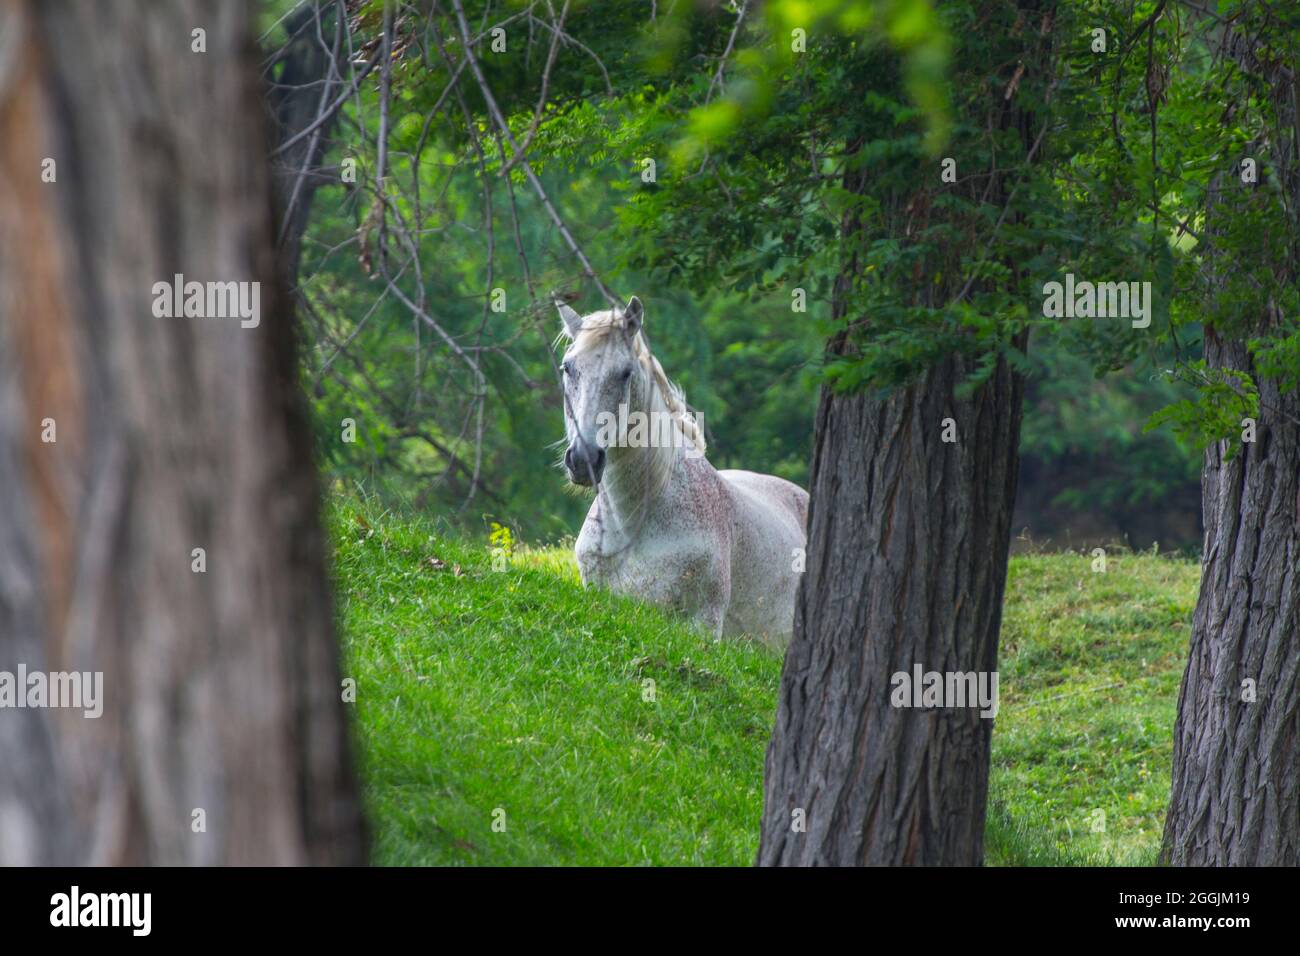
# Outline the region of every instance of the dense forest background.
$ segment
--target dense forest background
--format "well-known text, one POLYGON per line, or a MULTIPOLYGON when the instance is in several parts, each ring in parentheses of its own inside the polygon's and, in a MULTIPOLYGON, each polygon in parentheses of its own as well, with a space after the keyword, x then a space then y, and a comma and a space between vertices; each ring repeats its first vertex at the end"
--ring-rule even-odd
MULTIPOLYGON (((450 525, 478 534, 498 522, 526 540, 553 541, 575 532, 588 506, 555 468, 562 425, 553 347, 557 325, 550 295, 563 294, 582 312, 604 307, 519 163, 510 168, 509 150, 461 85, 448 84, 455 60, 415 23, 397 23, 389 77, 372 68, 351 92, 337 81, 327 89, 349 95, 322 141, 318 183, 301 244, 300 291, 307 332, 303 372, 327 473, 343 485, 442 516, 450 525), (387 156, 378 151, 381 125, 386 127, 387 156), (391 83, 388 110, 383 109, 382 83, 391 83)), ((705 421, 714 465, 780 474, 805 486, 835 271, 836 197, 813 181, 786 195, 760 196, 767 171, 698 161, 682 152, 675 129, 721 88, 716 66, 742 6, 681 4, 574 4, 554 50, 546 25, 562 12, 532 4, 494 10, 491 22, 505 22, 504 50, 482 61, 517 139, 529 139, 532 171, 591 265, 616 295, 642 297, 652 347, 705 421), (712 201, 707 219, 682 212, 695 193, 712 201), (806 295, 806 310, 792 310, 792 269, 806 295), (742 200, 765 214, 727 217, 727 206, 742 200), (551 88, 536 89, 544 71, 551 88)), ((1182 445, 1168 429, 1144 430, 1151 415, 1191 392, 1166 372, 1171 356, 1167 343, 1116 360, 1087 354, 1066 336, 1032 334, 1027 352, 1028 381, 1014 547, 1113 544, 1195 550, 1200 544, 1199 448, 1182 445)), ((293 50, 297 3, 269 0, 263 5, 264 49, 293 50)), ((348 4, 357 36, 382 35, 381 4, 348 4)), ((781 135, 769 125, 731 133, 741 154, 753 147, 755 166, 771 162, 749 138, 781 135)), ((1184 316, 1180 347, 1196 353, 1200 327, 1184 316)), ((355 64, 374 64, 375 49, 344 51, 355 64)), ((792 121, 816 123, 815 105, 807 102, 792 121)), ((267 79, 283 82, 272 57, 267 79)))

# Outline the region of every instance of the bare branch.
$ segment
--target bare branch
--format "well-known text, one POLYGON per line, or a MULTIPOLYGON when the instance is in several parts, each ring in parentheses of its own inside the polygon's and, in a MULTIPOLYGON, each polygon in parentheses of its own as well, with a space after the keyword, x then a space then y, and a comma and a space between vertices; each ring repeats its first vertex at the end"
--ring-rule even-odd
POLYGON ((732 51, 747 10, 749 0, 743 0, 737 14, 737 18, 729 37, 726 47, 720 59, 717 70, 710 82, 705 98, 706 105, 712 98, 715 87, 722 87, 724 69, 732 51))
POLYGON ((507 176, 523 157, 526 153, 539 127, 546 103, 551 73, 558 50, 563 23, 568 11, 570 0, 566 0, 559 15, 557 27, 553 32, 547 60, 542 74, 540 96, 531 122, 517 153, 504 166, 499 175, 507 176))
MULTIPOLYGON (((568 228, 527 160, 521 158, 520 162, 529 181, 564 240, 582 265, 586 276, 593 281, 611 306, 617 308, 622 304, 607 287, 596 272, 590 261, 568 228)), ((465 44, 465 55, 491 114, 505 140, 516 154, 520 152, 481 68, 470 41, 470 35, 461 0, 451 0, 459 26, 462 40, 465 44)))

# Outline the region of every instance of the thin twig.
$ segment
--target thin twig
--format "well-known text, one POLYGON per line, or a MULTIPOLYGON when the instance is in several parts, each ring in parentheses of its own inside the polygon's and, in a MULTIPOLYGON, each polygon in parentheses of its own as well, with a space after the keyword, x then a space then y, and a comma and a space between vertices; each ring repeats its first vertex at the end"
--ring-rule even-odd
MULTIPOLYGON (((521 158, 520 164, 547 212, 567 244, 582 265, 586 276, 594 283, 611 306, 617 308, 622 304, 602 281, 580 245, 573 236, 527 160, 521 158)), ((519 154, 518 146, 487 82, 470 41, 469 29, 461 0, 451 0, 465 48, 465 54, 492 117, 514 153, 519 154)))

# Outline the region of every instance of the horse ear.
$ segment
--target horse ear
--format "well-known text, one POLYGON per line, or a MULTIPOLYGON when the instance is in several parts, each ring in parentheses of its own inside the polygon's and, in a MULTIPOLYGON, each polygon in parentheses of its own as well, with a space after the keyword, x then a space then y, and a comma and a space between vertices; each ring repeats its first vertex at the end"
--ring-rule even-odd
POLYGON ((623 309, 622 319, 624 327, 630 335, 636 335, 641 329, 643 324, 644 312, 641 301, 634 294, 623 309))
POLYGON ((582 318, 576 311, 562 301, 556 299, 555 303, 563 323, 563 334, 571 339, 576 336, 582 324, 582 318))

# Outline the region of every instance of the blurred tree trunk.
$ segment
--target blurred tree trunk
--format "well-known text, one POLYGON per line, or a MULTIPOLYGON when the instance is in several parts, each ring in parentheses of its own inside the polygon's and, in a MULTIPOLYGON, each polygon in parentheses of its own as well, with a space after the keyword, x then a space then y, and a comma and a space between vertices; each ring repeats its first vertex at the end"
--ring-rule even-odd
MULTIPOLYGON (((891 707, 891 676, 901 670, 994 673, 1018 467, 1024 380, 1000 358, 991 377, 968 397, 959 397, 955 387, 974 370, 965 358, 949 354, 910 384, 882 398, 873 393, 840 394, 823 388, 815 426, 806 566, 797 601, 793 642, 785 658, 775 728, 767 753, 759 865, 975 865, 982 862, 992 720, 976 708, 916 709, 891 707), (955 443, 942 441, 946 418, 955 424, 955 443)), ((1019 106, 1019 97, 1003 96, 1007 78, 988 85, 997 98, 985 104, 998 128, 1016 131, 1028 158, 1044 120, 1019 106)), ((1040 6, 1024 3, 1026 31, 1009 39, 1016 51, 990 54, 987 76, 1021 57, 1039 77, 1039 23, 1051 24, 1040 6)), ((935 270, 918 270, 915 303, 956 298, 952 279, 940 290, 929 281, 935 270)), ((860 278, 857 260, 848 262, 839 279, 834 313, 846 320, 845 294, 860 278)), ((988 201, 1000 205, 1008 196, 1007 174, 995 174, 988 201)), ((849 174, 844 188, 864 195, 873 188, 867 173, 849 174)), ((829 344, 831 356, 854 349, 843 334, 829 344)), ((881 200, 901 210, 914 200, 911 193, 881 200)), ((850 216, 844 227, 845 246, 851 245, 859 226, 850 216)), ((1025 161, 1023 156, 995 164, 1003 171, 1025 161)))
POLYGON ((271 189, 248 3, 43 0, 0 2, 0 264, 0 536, 0 670, 103 672, 103 715, 96 720, 70 710, 0 710, 0 864, 356 864, 366 860, 366 843, 344 712, 312 450, 298 383, 292 311, 276 280, 271 189), (178 274, 187 281, 260 282, 260 322, 246 329, 237 318, 155 318, 153 286, 178 274), (46 157, 57 162, 55 182, 41 180, 46 157), (193 570, 199 547, 207 570, 193 570), (206 52, 192 49, 201 28, 206 52))
MULTIPOLYGON (((1205 534, 1201 582, 1175 728, 1171 798, 1164 831, 1161 861, 1174 865, 1300 865, 1300 395, 1259 371, 1245 342, 1251 338, 1295 328, 1271 300, 1232 329, 1205 328, 1205 359, 1208 367, 1248 372, 1258 387, 1260 408, 1254 442, 1235 443, 1238 453, 1229 460, 1227 441, 1206 450, 1202 479, 1205 534)), ((1293 136, 1300 127, 1294 64, 1284 55, 1255 46, 1269 42, 1244 25, 1228 36, 1226 50, 1244 73, 1270 94, 1265 101, 1278 137, 1260 146, 1284 201, 1288 235, 1258 234, 1259 248, 1251 251, 1224 239, 1239 214, 1257 203, 1277 203, 1277 193, 1266 187, 1245 190, 1235 176, 1225 177, 1211 193, 1205 233, 1208 262, 1219 271, 1271 263, 1281 284, 1294 283, 1300 274, 1300 141, 1293 136)))

